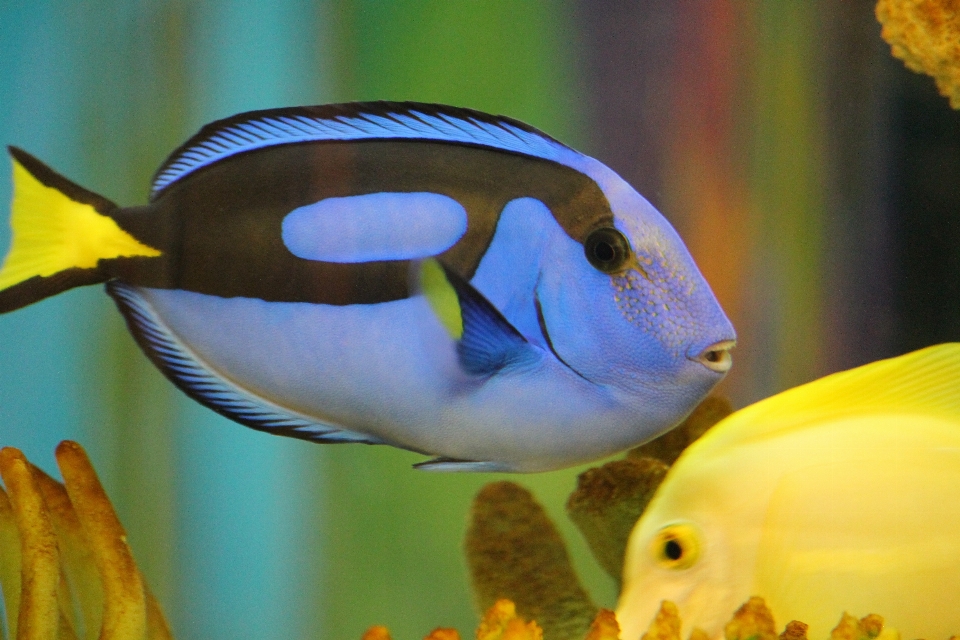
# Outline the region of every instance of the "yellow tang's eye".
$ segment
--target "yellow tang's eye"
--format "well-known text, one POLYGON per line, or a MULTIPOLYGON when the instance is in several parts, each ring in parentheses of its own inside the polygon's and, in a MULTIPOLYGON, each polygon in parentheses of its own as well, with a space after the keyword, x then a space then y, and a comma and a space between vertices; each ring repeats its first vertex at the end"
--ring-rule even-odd
POLYGON ((651 552, 654 560, 659 566, 669 569, 685 569, 694 565, 698 559, 702 550, 700 533, 692 526, 688 524, 672 524, 662 528, 653 539, 651 546, 651 552))

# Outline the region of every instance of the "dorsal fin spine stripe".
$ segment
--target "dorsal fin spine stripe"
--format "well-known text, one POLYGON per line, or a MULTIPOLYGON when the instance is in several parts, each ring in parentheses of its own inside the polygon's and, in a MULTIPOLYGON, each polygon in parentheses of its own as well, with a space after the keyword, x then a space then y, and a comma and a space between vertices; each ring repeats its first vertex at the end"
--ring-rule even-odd
POLYGON ((341 105, 337 108, 359 109, 353 113, 332 113, 328 116, 321 115, 264 113, 251 114, 250 119, 226 124, 172 156, 160 170, 154 181, 152 197, 156 197, 165 187, 196 170, 237 154, 277 145, 321 141, 348 141, 368 139, 408 139, 469 144, 488 147, 555 161, 570 166, 573 158, 582 158, 580 154, 542 134, 506 120, 487 121, 485 115, 467 111, 448 113, 432 105, 396 105, 384 112, 377 112, 383 105, 341 105))

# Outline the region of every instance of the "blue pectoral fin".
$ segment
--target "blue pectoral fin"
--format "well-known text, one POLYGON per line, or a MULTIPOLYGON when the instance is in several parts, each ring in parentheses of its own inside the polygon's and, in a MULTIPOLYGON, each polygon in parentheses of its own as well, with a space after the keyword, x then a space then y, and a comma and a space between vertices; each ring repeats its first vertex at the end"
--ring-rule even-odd
POLYGON ((414 469, 425 471, 440 472, 511 472, 516 470, 506 464, 490 461, 476 461, 464 460, 442 457, 432 459, 412 465, 414 469))
POLYGON ((323 443, 350 443, 383 444, 379 438, 342 429, 280 406, 256 395, 220 375, 206 364, 172 333, 137 289, 118 281, 109 281, 106 289, 116 302, 138 344, 159 369, 177 386, 193 399, 222 415, 241 424, 261 431, 323 443))
POLYGON ((462 367, 469 373, 481 376, 490 376, 506 368, 535 361, 538 350, 528 342, 518 330, 471 284, 445 266, 441 265, 448 281, 455 291, 459 302, 462 321, 462 333, 456 347, 462 367))

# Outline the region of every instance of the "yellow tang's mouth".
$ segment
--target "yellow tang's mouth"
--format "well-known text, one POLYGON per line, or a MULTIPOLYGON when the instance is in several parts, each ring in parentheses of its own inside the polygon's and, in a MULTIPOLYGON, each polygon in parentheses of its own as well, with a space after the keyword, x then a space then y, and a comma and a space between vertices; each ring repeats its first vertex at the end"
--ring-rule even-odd
POLYGON ((709 346, 693 359, 699 362, 712 371, 719 373, 726 373, 732 367, 732 356, 730 352, 736 344, 736 340, 723 340, 709 346))

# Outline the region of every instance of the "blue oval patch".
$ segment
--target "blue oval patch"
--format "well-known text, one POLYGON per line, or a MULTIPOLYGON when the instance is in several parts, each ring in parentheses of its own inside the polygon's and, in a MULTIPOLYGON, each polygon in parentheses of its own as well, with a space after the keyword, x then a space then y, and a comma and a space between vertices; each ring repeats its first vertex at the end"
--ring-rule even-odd
POLYGON ((282 221, 282 239, 288 250, 299 258, 338 263, 347 263, 426 258, 437 255, 454 245, 467 230, 467 213, 462 205, 448 196, 427 192, 405 193, 381 192, 356 196, 328 198, 293 210, 282 221))

